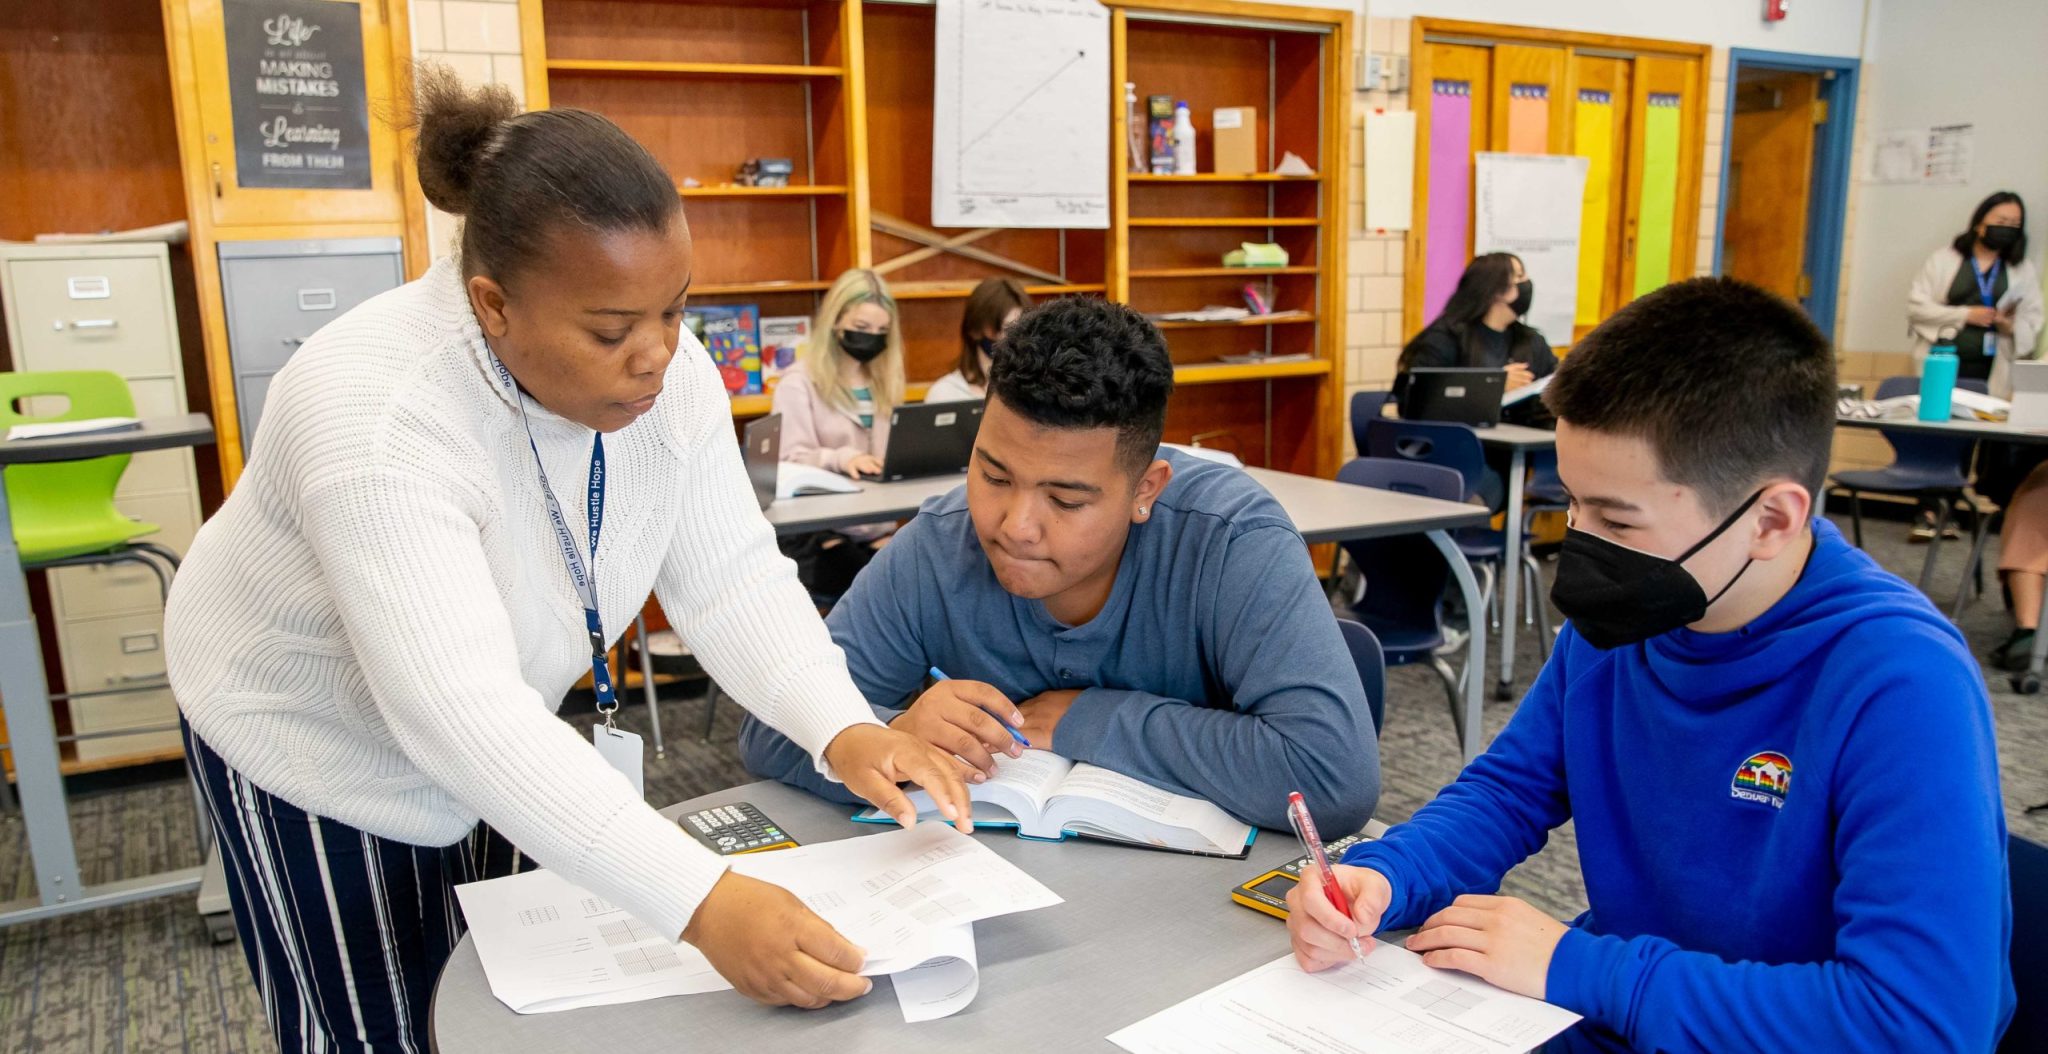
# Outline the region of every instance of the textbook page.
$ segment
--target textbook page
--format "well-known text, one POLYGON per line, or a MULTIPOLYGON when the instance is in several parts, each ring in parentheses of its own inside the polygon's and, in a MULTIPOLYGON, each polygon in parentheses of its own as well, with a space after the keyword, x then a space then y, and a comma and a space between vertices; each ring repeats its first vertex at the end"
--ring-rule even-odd
POLYGON ((1166 827, 1183 828, 1197 832, 1219 850, 1231 850, 1245 845, 1253 832, 1250 826, 1234 819, 1213 803, 1161 789, 1129 776, 1095 765, 1079 763, 1059 786, 1058 796, 1106 802, 1138 817, 1166 827))
MULTIPOLYGON (((891 975, 945 958, 973 966, 972 944, 963 952, 957 930, 975 920, 1062 903, 1051 890, 974 840, 941 824, 920 824, 910 829, 730 858, 733 871, 785 887, 851 941, 869 951, 862 975, 891 975)), ((698 949, 658 933, 623 910, 544 869, 455 887, 493 994, 516 1013, 539 1013, 730 989, 698 949)), ((942 974, 911 981, 921 1013, 937 1016, 940 1005, 965 1006, 973 991, 957 965, 942 974)))
POLYGON ((1289 954, 1111 1034, 1108 1040, 1134 1054, 1244 1054, 1267 1051, 1295 1054, 1522 1054, 1533 1049, 1580 1019, 1578 1015, 1540 1001, 1507 992, 1469 975, 1425 966, 1416 954, 1391 942, 1379 941, 1366 959, 1316 974, 1304 973, 1289 954))

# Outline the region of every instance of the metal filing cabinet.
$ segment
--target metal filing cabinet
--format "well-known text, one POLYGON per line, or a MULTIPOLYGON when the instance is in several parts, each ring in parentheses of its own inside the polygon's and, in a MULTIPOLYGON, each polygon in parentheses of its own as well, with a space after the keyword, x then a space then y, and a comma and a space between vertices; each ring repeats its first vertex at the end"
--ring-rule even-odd
MULTIPOLYGON (((131 388, 139 417, 182 415, 188 408, 169 267, 169 247, 160 242, 95 245, 0 244, 0 286, 15 369, 26 371, 102 369, 122 376, 131 388)), ((75 693, 123 687, 163 679, 162 602, 156 577, 140 566, 120 565, 56 569, 48 575, 61 664, 67 689, 75 693)), ((134 454, 116 490, 116 506, 129 517, 158 524, 161 530, 148 538, 184 554, 201 520, 192 451, 180 449, 134 454)), ((74 732, 85 733, 176 723, 176 706, 168 689, 69 702, 74 732)), ((77 760, 102 763, 176 753, 181 745, 176 731, 82 740, 76 744, 77 760)))
POLYGON ((404 283, 402 245, 396 237, 218 243, 218 248, 244 459, 250 455, 271 378, 303 343, 328 322, 367 299, 404 283))

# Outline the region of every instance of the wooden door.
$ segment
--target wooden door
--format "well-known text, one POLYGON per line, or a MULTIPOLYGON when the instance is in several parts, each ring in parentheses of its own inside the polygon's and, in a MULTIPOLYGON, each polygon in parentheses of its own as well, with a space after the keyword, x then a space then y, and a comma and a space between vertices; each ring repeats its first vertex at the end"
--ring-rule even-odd
POLYGON ((1622 303, 1691 274, 1695 257, 1700 169, 1700 134, 1703 105, 1699 59, 1643 55, 1635 59, 1632 79, 1626 216, 1620 289, 1622 303))
POLYGON ((1577 302, 1573 339, 1580 338, 1621 303, 1621 252, 1624 224, 1630 103, 1631 61, 1626 59, 1575 54, 1572 58, 1572 153, 1589 158, 1587 185, 1583 202, 1577 302))
POLYGON ((1567 84, 1568 51, 1564 48, 1504 44, 1493 47, 1489 151, 1536 154, 1567 153, 1571 139, 1567 84))
POLYGON ((1422 220, 1409 234, 1408 266, 1423 280, 1407 283, 1403 341, 1425 326, 1448 298, 1471 255, 1473 152, 1489 148, 1492 132, 1491 97, 1492 48, 1433 42, 1423 47, 1414 74, 1412 97, 1417 114, 1417 160, 1415 214, 1422 220))
POLYGON ((1756 284, 1795 301, 1807 294, 1802 279, 1814 153, 1819 81, 1816 74, 1785 72, 1737 85, 1723 204, 1725 212, 1721 273, 1756 284))
MULTIPOLYGON (((244 174, 238 166, 232 93, 231 80, 249 71, 229 69, 227 0, 172 0, 183 8, 197 93, 198 132, 215 226, 303 225, 325 223, 401 223, 406 220, 400 138, 392 123, 397 85, 392 57, 392 31, 383 2, 371 1, 324 4, 342 17, 353 7, 360 36, 363 82, 368 98, 367 144, 369 187, 357 189, 292 189, 243 185, 255 182, 254 173, 244 174)), ((262 97, 301 102, 309 109, 302 120, 286 120, 293 127, 276 129, 281 143, 288 134, 345 137, 352 133, 346 121, 324 121, 312 109, 330 104, 319 92, 327 76, 286 66, 276 71, 278 80, 305 84, 307 94, 266 95, 262 97)), ((302 37, 307 47, 335 38, 336 25, 324 39, 317 31, 302 37)))

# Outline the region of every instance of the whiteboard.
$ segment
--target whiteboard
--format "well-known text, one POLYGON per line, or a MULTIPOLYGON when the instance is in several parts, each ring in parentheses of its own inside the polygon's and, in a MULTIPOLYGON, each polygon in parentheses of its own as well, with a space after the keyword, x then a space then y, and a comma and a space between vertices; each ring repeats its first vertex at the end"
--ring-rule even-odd
POLYGON ((933 223, 942 227, 1107 228, 1109 217, 1110 137, 1109 15, 1098 0, 937 0, 933 132, 933 223))
POLYGON ((1482 153, 1475 155, 1474 253, 1508 252, 1520 257, 1533 287, 1532 308, 1525 320, 1553 344, 1571 343, 1578 293, 1578 260, 1584 187, 1590 160, 1583 156, 1482 153))

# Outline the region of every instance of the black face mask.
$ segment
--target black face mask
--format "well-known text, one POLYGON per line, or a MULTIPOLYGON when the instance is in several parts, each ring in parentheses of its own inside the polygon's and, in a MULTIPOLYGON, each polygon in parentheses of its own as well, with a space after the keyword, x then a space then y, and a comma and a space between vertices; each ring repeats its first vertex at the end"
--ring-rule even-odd
POLYGON ((1985 247, 1999 253, 2003 253, 2017 243, 2023 230, 2018 226, 1998 225, 1987 225, 1979 239, 1985 247))
POLYGON ((880 356, 887 349, 888 337, 887 332, 868 332, 848 330, 839 333, 839 343, 846 354, 857 362, 865 364, 880 356))
POLYGON ((1516 283, 1517 297, 1508 305, 1517 317, 1526 316, 1532 304, 1533 292, 1533 283, 1528 278, 1516 283))
POLYGON ((1703 619, 1709 607, 1730 589, 1754 561, 1750 561, 1710 600, 1696 579, 1681 565, 1728 530, 1762 495, 1759 489, 1708 535, 1674 560, 1639 551, 1570 527, 1563 543, 1551 599, 1585 641, 1602 650, 1639 643, 1703 619))
POLYGON ((982 338, 977 341, 977 346, 979 353, 993 361, 996 344, 994 339, 986 338, 982 338))

